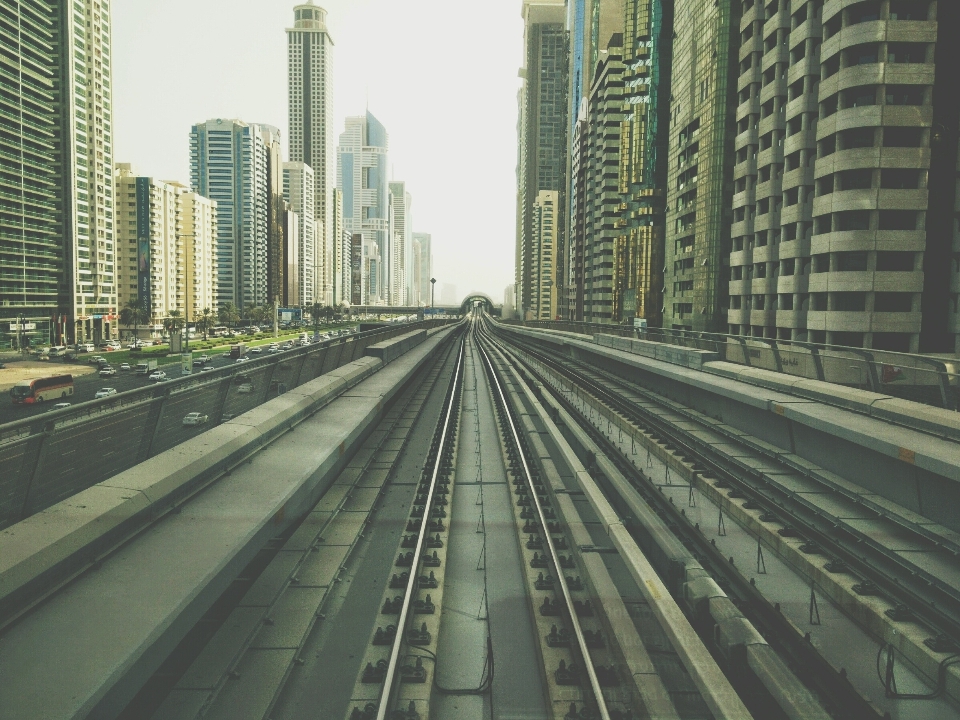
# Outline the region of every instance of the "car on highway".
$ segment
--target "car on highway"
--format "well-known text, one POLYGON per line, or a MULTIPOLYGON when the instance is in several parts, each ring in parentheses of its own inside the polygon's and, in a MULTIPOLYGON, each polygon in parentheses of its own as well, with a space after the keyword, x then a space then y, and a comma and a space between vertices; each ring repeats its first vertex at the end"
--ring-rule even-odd
POLYGON ((53 404, 52 409, 62 409, 67 408, 72 406, 72 403, 68 402, 60 402, 60 403, 53 404))
POLYGON ((263 352, 263 348, 259 346, 255 347, 251 347, 249 351, 250 353, 259 354, 263 352))
POLYGON ((240 357, 235 360, 236 363, 244 363, 249 361, 249 358, 244 357, 240 357))
POLYGON ((108 397, 117 394, 117 390, 114 388, 108 388, 100 388, 96 393, 94 399, 100 399, 108 397))
POLYGON ((252 383, 245 383, 238 386, 237 392, 241 394, 250 394, 254 392, 254 387, 252 383))
POLYGON ((268 354, 275 354, 280 352, 280 348, 276 347, 269 347, 267 351, 268 354))
POLYGON ((217 369, 210 365, 206 365, 201 368, 201 371, 212 371, 217 369))
POLYGON ((89 358, 88 362, 92 364, 98 364, 107 362, 105 358, 99 355, 95 355, 89 358))
POLYGON ((128 363, 122 363, 118 368, 122 371, 128 371, 132 369, 130 364, 128 363))
POLYGON ((212 360, 213 359, 208 356, 209 355, 203 354, 194 359, 204 363, 211 362, 212 360))
POLYGON ((101 367, 99 374, 100 377, 105 377, 114 376, 118 373, 116 369, 109 365, 106 365, 101 367))
POLYGON ((155 382, 158 382, 166 379, 167 377, 166 373, 160 370, 156 370, 148 376, 148 380, 155 382))
POLYGON ((208 417, 206 414, 202 414, 198 412, 191 412, 183 418, 182 424, 186 426, 193 426, 202 424, 208 422, 208 417))

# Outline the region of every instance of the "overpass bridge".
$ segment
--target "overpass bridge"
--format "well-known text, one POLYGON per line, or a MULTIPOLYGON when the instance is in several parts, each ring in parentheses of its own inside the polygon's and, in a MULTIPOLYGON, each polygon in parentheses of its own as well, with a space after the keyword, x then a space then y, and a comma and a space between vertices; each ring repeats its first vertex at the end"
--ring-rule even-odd
MULTIPOLYGON (((502 309, 502 305, 495 305, 489 296, 483 293, 476 292, 466 295, 460 305, 436 305, 434 309, 453 315, 464 315, 472 309, 475 304, 481 305, 488 314, 495 316, 500 316, 502 309)), ((431 307, 409 306, 354 305, 350 307, 351 314, 397 315, 417 315, 430 314, 431 307)))
POLYGON ((960 424, 955 413, 878 393, 733 363, 713 350, 595 332, 496 323, 475 310, 464 322, 412 324, 219 370, 210 395, 221 414, 170 444, 163 438, 197 393, 133 399, 64 417, 54 410, 43 427, 0 427, 0 488, 10 519, 0 538, 0 718, 307 718, 549 716, 626 716, 745 718, 906 716, 918 706, 895 688, 925 695, 928 717, 957 718, 960 673, 950 659, 960 635, 960 489, 960 424), (62 458, 81 455, 90 437, 136 438, 130 461, 106 477, 58 472, 62 458), (468 696, 432 692, 435 686, 470 689, 468 696))

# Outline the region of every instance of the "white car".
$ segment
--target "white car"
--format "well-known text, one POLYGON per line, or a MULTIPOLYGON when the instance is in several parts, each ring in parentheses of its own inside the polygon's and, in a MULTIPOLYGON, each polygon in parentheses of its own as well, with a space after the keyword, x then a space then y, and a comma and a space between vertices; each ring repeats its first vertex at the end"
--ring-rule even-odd
POLYGON ((202 362, 200 363, 205 363, 210 361, 211 359, 208 355, 204 354, 195 358, 195 360, 202 362))
POLYGON ((108 397, 117 394, 117 390, 114 388, 102 388, 96 392, 94 399, 100 399, 108 397))
POLYGON ((148 375, 148 380, 156 382, 167 379, 166 373, 162 371, 157 370, 148 375))
POLYGON ((186 426, 190 426, 199 425, 208 422, 208 416, 197 412, 193 412, 186 415, 183 419, 182 424, 186 426))
POLYGON ((101 368, 99 372, 99 376, 102 377, 115 376, 118 372, 111 366, 108 365, 101 368))
POLYGON ((68 402, 61 402, 54 405, 53 404, 53 409, 62 409, 67 408, 72 406, 72 403, 68 402))
POLYGON ((204 371, 212 371, 216 369, 212 366, 210 365, 206 365, 201 368, 202 373, 204 371))
POLYGON ((258 346, 256 347, 250 348, 249 353, 259 354, 263 352, 263 348, 258 346))
POLYGON ((241 358, 237 358, 235 362, 237 363, 241 363, 248 362, 250 358, 243 357, 239 357, 241 358))
POLYGON ((128 363, 122 363, 118 368, 122 371, 127 371, 131 370, 131 365, 128 363))
POLYGON ((241 394, 251 394, 254 390, 254 386, 250 383, 245 383, 238 386, 237 392, 241 394))

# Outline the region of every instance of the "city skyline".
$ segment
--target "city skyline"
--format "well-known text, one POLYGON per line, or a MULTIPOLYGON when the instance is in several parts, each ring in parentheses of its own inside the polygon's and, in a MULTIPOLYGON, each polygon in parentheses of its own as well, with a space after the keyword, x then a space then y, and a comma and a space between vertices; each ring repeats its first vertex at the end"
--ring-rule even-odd
MULTIPOLYGON (((335 44, 333 132, 339 135, 346 117, 361 114, 368 106, 391 132, 390 180, 403 180, 417 199, 417 222, 413 229, 433 235, 434 274, 455 283, 462 291, 483 291, 498 297, 513 277, 512 269, 504 259, 513 256, 517 68, 521 62, 520 19, 516 3, 507 0, 491 4, 481 18, 438 2, 423 2, 415 8, 396 8, 380 0, 353 1, 314 2, 327 11, 327 26, 335 44), (463 223, 458 209, 464 192, 486 199, 484 223, 463 223), (445 150, 456 146, 462 160, 461 183, 450 183, 445 150), (402 54, 405 67, 402 84, 383 70, 382 57, 402 54), (456 68, 437 60, 446 48, 461 54, 465 47, 475 49, 456 68), (471 23, 472 32, 458 40, 432 30, 471 23), (462 254, 472 245, 486 248, 474 263, 461 263, 462 254), (513 50, 489 57, 483 37, 495 37, 497 46, 513 50), (383 53, 368 58, 371 43, 383 48, 383 53), (372 12, 381 21, 368 23, 372 12), (452 121, 439 120, 446 113, 452 121)), ((135 163, 146 175, 188 179, 188 153, 184 150, 190 126, 202 118, 238 118, 288 128, 287 29, 293 26, 294 1, 266 7, 240 1, 228 17, 205 5, 188 7, 195 22, 184 28, 180 22, 188 5, 177 0, 157 6, 135 1, 114 7, 116 159, 135 163), (156 52, 175 53, 187 66, 219 68, 215 75, 179 73, 172 77, 152 60, 156 52), (167 88, 180 99, 175 103, 157 104, 167 88), (215 24, 221 28, 214 45, 203 28, 215 24), (257 12, 242 12, 246 4, 257 12)), ((286 150, 289 140, 284 131, 283 145, 286 150)))

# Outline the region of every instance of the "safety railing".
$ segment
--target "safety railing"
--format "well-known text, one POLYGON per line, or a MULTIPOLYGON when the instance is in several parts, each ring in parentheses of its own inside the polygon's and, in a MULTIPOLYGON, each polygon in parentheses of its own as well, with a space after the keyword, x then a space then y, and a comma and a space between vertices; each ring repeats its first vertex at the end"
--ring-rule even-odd
POLYGON ((923 355, 798 341, 662 328, 636 328, 624 325, 563 321, 515 321, 511 324, 586 335, 607 334, 716 352, 721 360, 746 366, 870 391, 952 410, 960 409, 960 357, 949 355, 923 355))
POLYGON ((414 330, 446 325, 452 320, 430 320, 383 327, 201 373, 58 410, 53 410, 0 426, 0 529, 8 526, 185 441, 208 428, 250 410, 268 400, 363 356, 368 346, 414 330), (189 413, 200 414, 195 424, 187 420, 189 413))

